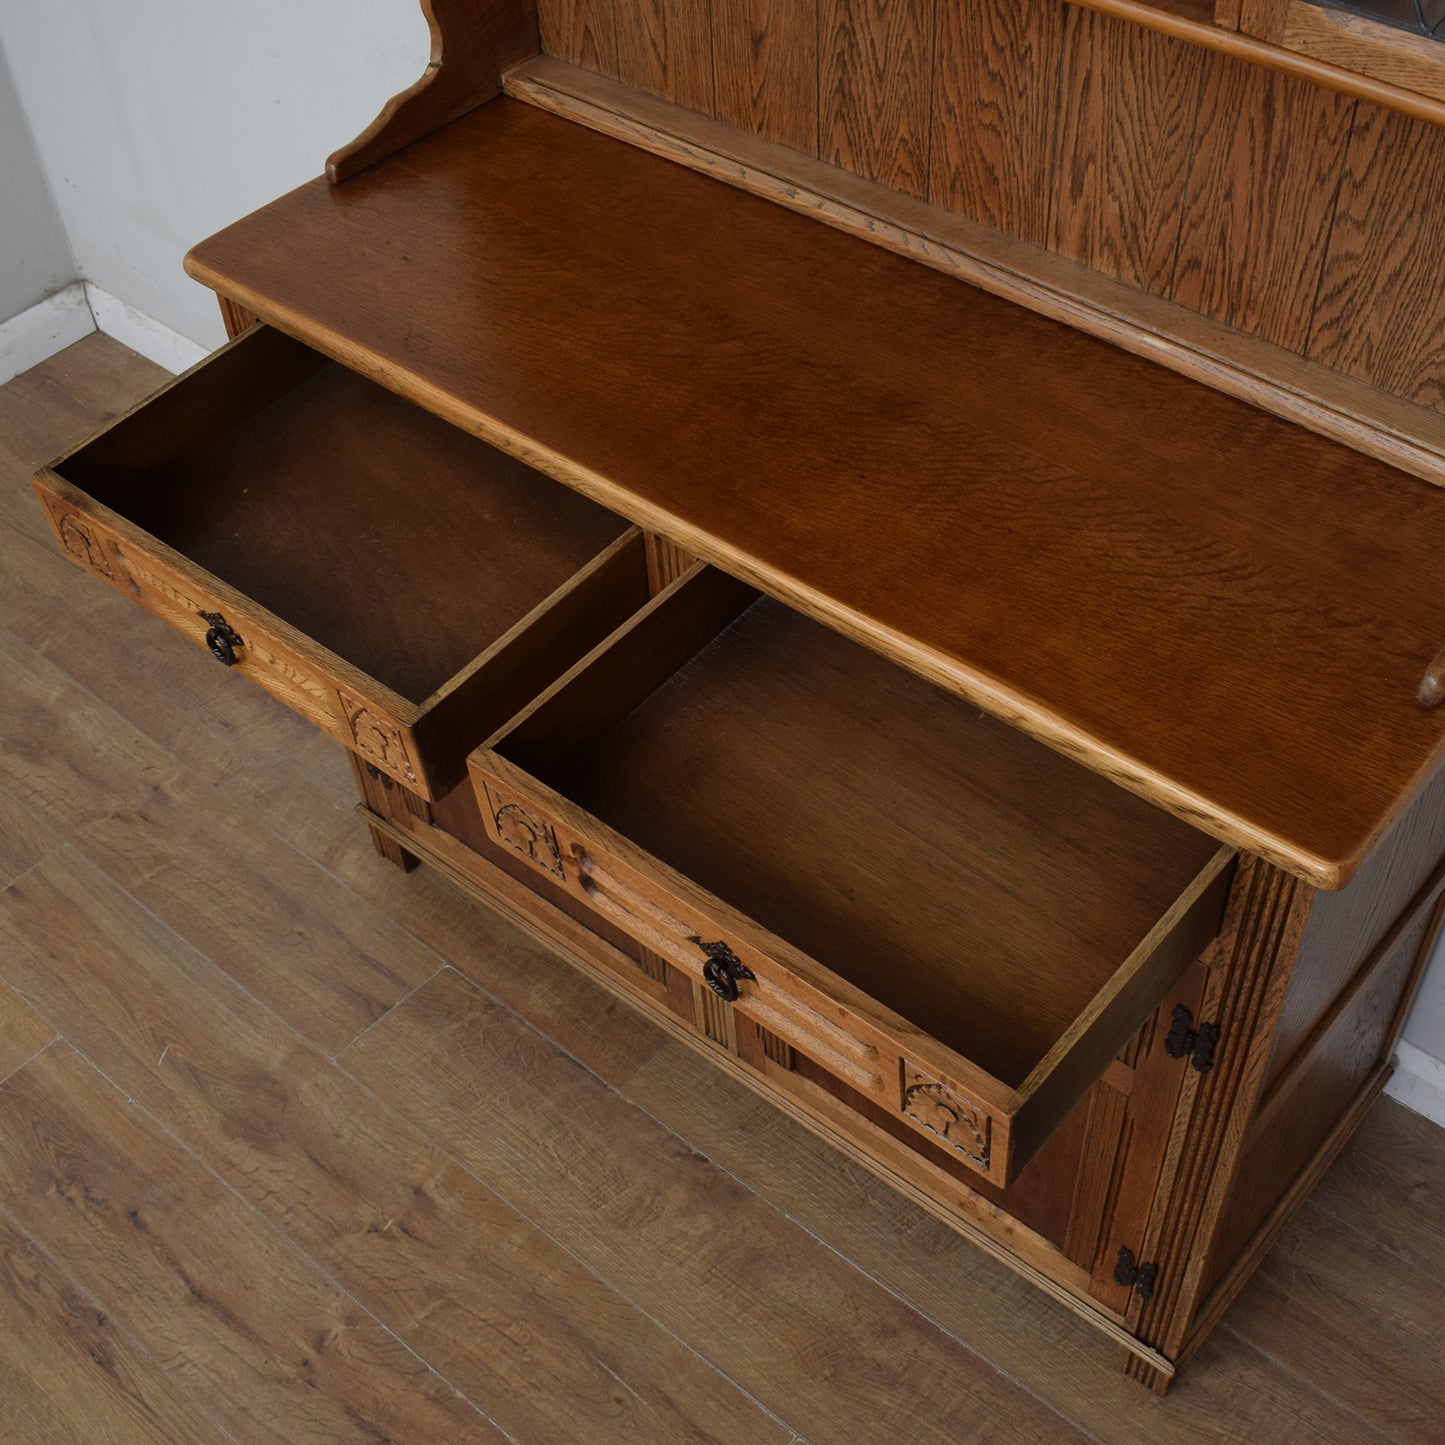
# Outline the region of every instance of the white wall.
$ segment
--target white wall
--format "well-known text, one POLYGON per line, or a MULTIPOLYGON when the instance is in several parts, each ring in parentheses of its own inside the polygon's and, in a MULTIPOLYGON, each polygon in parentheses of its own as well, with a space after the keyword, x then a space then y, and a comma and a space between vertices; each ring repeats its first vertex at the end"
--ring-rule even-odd
POLYGON ((0 48, 0 322, 4 322, 77 279, 76 265, 3 54, 0 48))
POLYGON ((213 296, 182 273, 181 259, 191 244, 322 171, 328 153, 363 130, 389 96, 411 84, 426 67, 430 39, 417 0, 160 0, 0 0, 0 37, 81 276, 195 342, 212 347, 224 338, 213 296))

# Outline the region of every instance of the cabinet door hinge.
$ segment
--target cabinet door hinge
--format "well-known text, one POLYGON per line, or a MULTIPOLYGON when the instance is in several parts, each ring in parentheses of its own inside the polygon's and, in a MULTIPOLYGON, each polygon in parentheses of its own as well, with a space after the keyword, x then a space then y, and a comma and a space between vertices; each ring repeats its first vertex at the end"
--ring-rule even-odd
POLYGON ((1179 1004, 1172 1012, 1172 1026, 1163 1046, 1170 1058, 1190 1057, 1195 1070, 1200 1073, 1208 1073, 1214 1065, 1214 1053, 1220 1039, 1220 1030, 1216 1024, 1201 1024, 1196 1028, 1192 1027, 1193 1021, 1189 1008, 1179 1004))
POLYGON ((1127 1247, 1120 1247, 1113 1277, 1119 1285, 1132 1286, 1135 1294, 1143 1301, 1148 1301, 1154 1293, 1158 1273, 1157 1264, 1150 1262, 1140 1263, 1136 1261, 1132 1251, 1127 1247))

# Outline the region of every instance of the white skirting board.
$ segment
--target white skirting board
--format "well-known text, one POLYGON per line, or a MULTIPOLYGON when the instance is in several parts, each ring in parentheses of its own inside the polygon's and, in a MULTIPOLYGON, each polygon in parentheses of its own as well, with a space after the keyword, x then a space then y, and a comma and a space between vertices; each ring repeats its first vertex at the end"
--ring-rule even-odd
POLYGON ((83 282, 85 293, 97 329, 132 349, 149 360, 173 373, 179 373, 196 364, 209 354, 207 349, 89 282, 83 282))
POLYGON ((0 385, 82 338, 96 328, 83 283, 76 282, 0 324, 0 385))
POLYGON ((0 385, 98 329, 165 369, 177 374, 200 361, 208 354, 206 349, 89 282, 76 282, 0 325, 0 385))
POLYGON ((1385 1089, 1386 1094, 1440 1126, 1445 1127, 1445 1062, 1402 1039, 1396 1046, 1395 1070, 1385 1089))

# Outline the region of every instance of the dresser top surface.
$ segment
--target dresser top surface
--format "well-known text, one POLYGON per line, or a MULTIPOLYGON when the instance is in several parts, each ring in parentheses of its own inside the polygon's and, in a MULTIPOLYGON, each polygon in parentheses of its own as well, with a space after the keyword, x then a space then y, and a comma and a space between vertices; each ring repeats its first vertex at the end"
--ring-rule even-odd
POLYGON ((1325 886, 1338 886, 1440 759, 1445 716, 1414 701, 1421 673, 1445 644, 1445 592, 1431 584, 1445 545, 1445 491, 997 297, 637 149, 510 99, 496 100, 339 188, 311 182, 201 244, 187 261, 192 274, 284 330, 935 680, 1207 830, 1325 886))

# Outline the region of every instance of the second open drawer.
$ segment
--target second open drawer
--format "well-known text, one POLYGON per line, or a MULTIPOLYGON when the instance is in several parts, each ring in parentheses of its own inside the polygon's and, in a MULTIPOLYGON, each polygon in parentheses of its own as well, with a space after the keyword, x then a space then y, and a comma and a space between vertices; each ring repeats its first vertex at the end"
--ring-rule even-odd
POLYGON ((272 328, 250 331, 38 475, 35 486, 62 547, 73 559, 414 791, 436 798, 465 776, 466 753, 645 601, 648 594, 643 538, 621 518, 272 328))
POLYGON ((1232 851, 907 671, 715 570, 700 566, 659 596, 471 758, 483 820, 496 839, 775 1040, 811 1061, 810 1077, 836 1081, 839 1097, 863 1097, 997 1185, 1010 1183, 1219 930, 1233 859, 1232 851))

